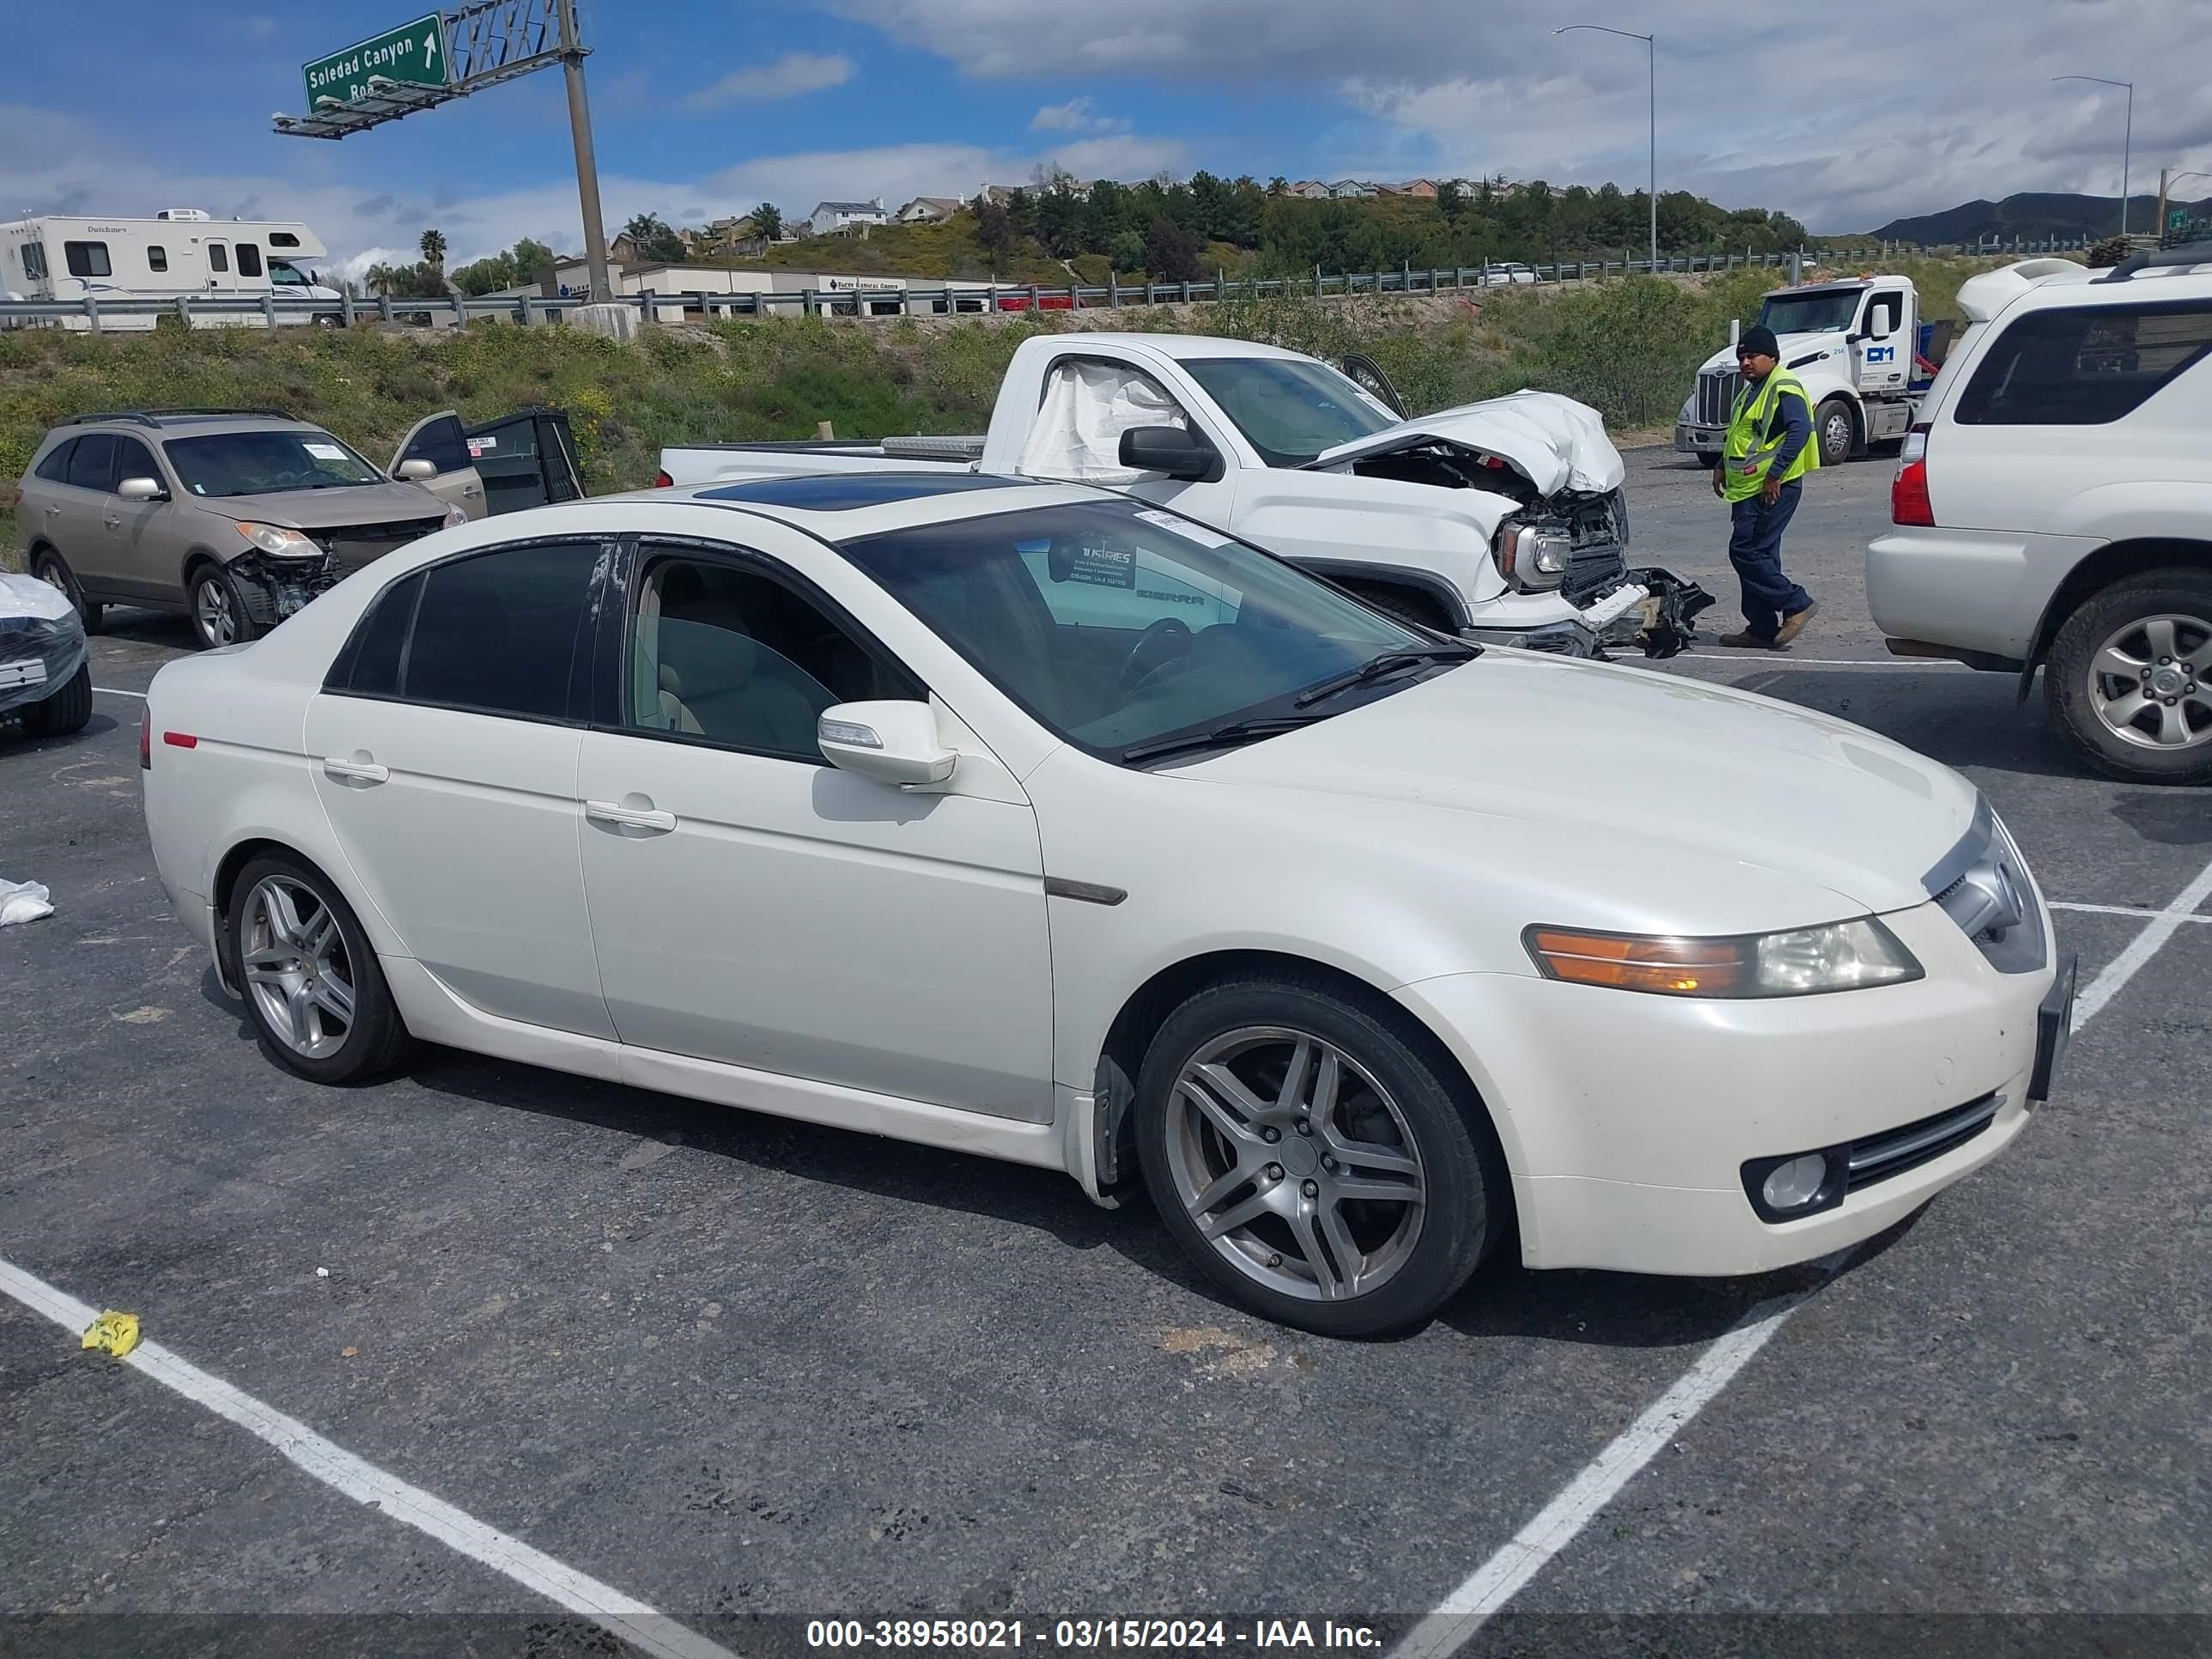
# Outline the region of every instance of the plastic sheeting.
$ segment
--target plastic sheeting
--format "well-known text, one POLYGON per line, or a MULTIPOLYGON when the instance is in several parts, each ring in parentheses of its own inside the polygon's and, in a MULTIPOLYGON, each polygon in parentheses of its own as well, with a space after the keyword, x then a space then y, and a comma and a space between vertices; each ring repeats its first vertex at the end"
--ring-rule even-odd
POLYGON ((0 574, 0 714, 46 700, 67 684, 87 659, 87 643, 82 625, 68 597, 40 580, 26 575, 0 574))
POLYGON ((1188 418, 1162 387, 1141 372, 1121 364, 1077 360, 1057 364, 1048 378, 1043 398, 1017 467, 1020 475, 1044 479, 1128 484, 1149 475, 1121 465, 1118 448, 1124 431, 1149 427, 1188 428, 1188 418))
POLYGON ((1625 464, 1607 435, 1599 411, 1564 395, 1524 389, 1510 395, 1422 416, 1323 453, 1312 465, 1319 469, 1439 441, 1503 457, 1524 474, 1544 497, 1568 489, 1606 495, 1625 482, 1625 464))

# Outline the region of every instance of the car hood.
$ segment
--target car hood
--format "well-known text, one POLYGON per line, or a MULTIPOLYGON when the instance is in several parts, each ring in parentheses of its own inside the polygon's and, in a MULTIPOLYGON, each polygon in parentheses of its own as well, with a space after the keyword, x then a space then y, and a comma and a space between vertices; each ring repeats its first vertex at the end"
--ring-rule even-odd
POLYGON ((425 488, 411 483, 388 481, 376 483, 211 498, 194 498, 199 506, 237 520, 307 530, 445 517, 447 504, 425 488))
POLYGON ((1324 452, 1309 465, 1325 468, 1440 441, 1499 456, 1521 471, 1545 497, 1568 489, 1603 494, 1621 487, 1626 468, 1595 409, 1559 394, 1525 390, 1510 395, 1418 417, 1324 452))
POLYGON ((1728 866, 1751 866, 1841 896, 1832 915, 1777 923, 1790 926, 1913 907, 1929 898, 1922 879, 1970 829, 1979 797, 1972 785, 1951 769, 1850 723, 1749 693, 1630 668, 1492 647, 1477 660, 1332 719, 1177 770, 1211 782, 1262 786, 1551 826, 1585 847, 1593 834, 1656 884, 1697 867, 1725 884, 1728 866))

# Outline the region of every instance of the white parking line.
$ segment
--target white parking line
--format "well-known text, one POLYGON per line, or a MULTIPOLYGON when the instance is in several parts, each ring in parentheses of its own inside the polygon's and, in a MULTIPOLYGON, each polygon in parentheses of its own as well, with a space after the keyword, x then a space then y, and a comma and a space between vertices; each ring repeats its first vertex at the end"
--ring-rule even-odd
POLYGON ((1965 669, 1966 664, 1944 659, 1897 660, 1893 659, 1826 659, 1800 658, 1784 653, 1745 651, 1740 654, 1706 653, 1683 652, 1667 660, 1698 660, 1731 663, 1754 667, 1859 667, 1915 672, 1935 670, 1965 669))
MULTIPOLYGON (((1442 1659, 1460 1647, 1575 1538, 1676 1433, 1729 1383, 1773 1336, 1795 1310, 1832 1278, 1850 1253, 1844 1252, 1816 1285, 1760 1304, 1705 1349, 1686 1373, 1559 1492, 1520 1533, 1482 1564, 1400 1642, 1390 1659, 1442 1659)), ((2212 896, 2211 863, 2166 908, 2152 913, 2138 934, 2078 995, 2072 1030, 2078 1031, 2100 1012, 2186 921, 2206 920, 2193 914, 2212 896)))
MULTIPOLYGON (((2132 907, 2084 902, 2049 901, 2049 908, 2058 910, 2123 916, 2144 920, 2163 919, 2170 912, 2132 907)), ((2196 923, 2212 923, 2212 915, 2191 914, 2180 916, 2180 921, 2196 923)))
MULTIPOLYGON (((274 1448, 295 1466, 340 1494, 416 1528, 599 1626, 616 1638, 664 1659, 734 1659, 729 1651, 649 1607, 599 1583, 353 1455, 298 1422, 183 1359, 158 1343, 143 1342, 120 1362, 237 1425, 274 1448)), ((0 1290, 73 1334, 82 1333, 96 1316, 96 1310, 1 1259, 0 1290)))
POLYGON ((105 695, 123 696, 142 701, 145 701, 148 694, 120 689, 100 687, 96 686, 92 689, 97 693, 105 695))

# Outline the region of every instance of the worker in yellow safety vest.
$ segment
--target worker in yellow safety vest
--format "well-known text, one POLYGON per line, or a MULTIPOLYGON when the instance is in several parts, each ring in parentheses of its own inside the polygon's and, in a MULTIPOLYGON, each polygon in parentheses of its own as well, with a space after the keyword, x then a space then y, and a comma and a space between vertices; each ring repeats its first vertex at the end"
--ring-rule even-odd
POLYGON ((1720 465, 1713 471, 1714 493, 1729 503, 1732 517, 1729 557, 1741 580, 1745 629, 1720 637, 1723 646, 1774 650, 1787 648, 1817 612, 1817 602, 1783 572, 1780 553, 1782 538, 1800 502, 1802 476, 1820 465, 1809 399, 1800 380, 1779 364, 1778 343, 1772 330, 1756 325, 1741 333, 1736 351, 1743 383, 1735 400, 1720 465))

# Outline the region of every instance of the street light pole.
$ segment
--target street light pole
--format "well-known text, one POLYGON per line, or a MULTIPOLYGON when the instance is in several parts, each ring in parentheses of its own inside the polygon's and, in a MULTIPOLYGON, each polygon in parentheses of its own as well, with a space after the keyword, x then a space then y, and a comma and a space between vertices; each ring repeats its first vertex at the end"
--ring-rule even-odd
POLYGON ((1571 25, 1554 29, 1554 36, 1580 30, 1606 33, 1643 41, 1647 46, 1647 64, 1649 98, 1649 128, 1650 135, 1648 201, 1650 210, 1650 270, 1656 275, 1657 264, 1656 131, 1656 36, 1598 25, 1571 25))
POLYGON ((2053 82, 2072 80, 2089 82, 2124 88, 2127 94, 2126 118, 2124 138, 2123 183, 2120 208, 2120 234, 2124 240, 2127 234, 2129 203, 2130 167, 2131 157, 2131 143, 2133 82, 2087 75, 2071 74, 2051 77, 2053 82))
POLYGON ((586 92, 583 65, 584 51, 580 40, 574 0, 558 0, 562 50, 575 159, 591 301, 600 303, 611 298, 596 161, 586 92))

